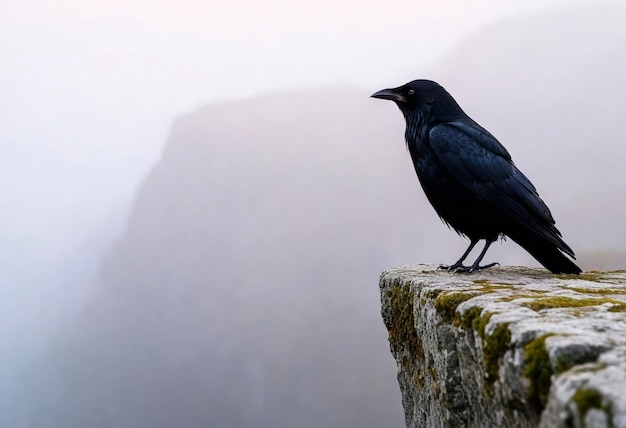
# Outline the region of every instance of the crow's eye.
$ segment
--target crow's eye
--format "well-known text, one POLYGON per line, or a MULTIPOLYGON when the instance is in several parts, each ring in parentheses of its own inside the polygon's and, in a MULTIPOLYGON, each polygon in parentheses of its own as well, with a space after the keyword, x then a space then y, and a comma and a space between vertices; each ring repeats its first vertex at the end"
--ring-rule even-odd
POLYGON ((411 89, 409 89, 407 93, 409 94, 407 95, 413 95, 415 92, 415 90, 411 89))

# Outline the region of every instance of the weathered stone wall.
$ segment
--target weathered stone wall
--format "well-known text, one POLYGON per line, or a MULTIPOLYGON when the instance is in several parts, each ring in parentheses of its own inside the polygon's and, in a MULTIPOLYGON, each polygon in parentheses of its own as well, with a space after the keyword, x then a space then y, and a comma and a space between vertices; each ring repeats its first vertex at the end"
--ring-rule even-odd
POLYGON ((407 427, 626 427, 626 271, 585 273, 579 276, 553 275, 542 269, 514 268, 496 268, 469 275, 437 271, 435 266, 421 265, 384 271, 380 279, 382 315, 389 334, 390 347, 398 365, 398 379, 402 393, 407 427))

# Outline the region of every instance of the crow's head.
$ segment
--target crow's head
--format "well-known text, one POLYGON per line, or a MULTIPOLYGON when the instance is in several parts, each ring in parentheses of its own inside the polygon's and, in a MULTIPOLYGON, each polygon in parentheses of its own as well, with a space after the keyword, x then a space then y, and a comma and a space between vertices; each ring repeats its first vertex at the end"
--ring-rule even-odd
POLYGON ((438 121, 453 120, 464 114, 456 102, 452 97, 445 89, 435 82, 428 80, 415 80, 406 84, 396 88, 390 89, 384 89, 375 93, 371 97, 390 100, 394 101, 403 113, 408 121, 412 119, 424 123, 424 121, 438 121))

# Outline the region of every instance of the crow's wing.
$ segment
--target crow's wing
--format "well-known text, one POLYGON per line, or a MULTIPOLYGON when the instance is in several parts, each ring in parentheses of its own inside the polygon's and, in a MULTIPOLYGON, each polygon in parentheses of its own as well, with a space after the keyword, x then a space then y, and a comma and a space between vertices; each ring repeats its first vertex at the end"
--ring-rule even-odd
POLYGON ((532 183, 514 165, 508 152, 495 138, 481 129, 458 122, 437 124, 429 131, 429 143, 436 156, 445 168, 462 186, 471 191, 481 200, 492 204, 516 221, 553 242, 567 253, 573 256, 573 252, 560 237, 560 233, 554 225, 554 221, 548 208, 541 199, 532 183))

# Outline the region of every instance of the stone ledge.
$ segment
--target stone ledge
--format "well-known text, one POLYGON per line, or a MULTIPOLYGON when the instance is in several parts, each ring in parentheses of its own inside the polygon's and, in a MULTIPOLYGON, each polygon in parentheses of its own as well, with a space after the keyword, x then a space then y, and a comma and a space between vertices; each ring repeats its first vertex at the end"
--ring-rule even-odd
POLYGON ((550 274, 547 270, 514 267, 496 268, 469 275, 438 271, 431 264, 390 269, 380 277, 382 315, 389 334, 390 347, 398 365, 398 373, 407 427, 507 426, 512 427, 626 427, 626 271, 585 273, 578 276, 550 274))

